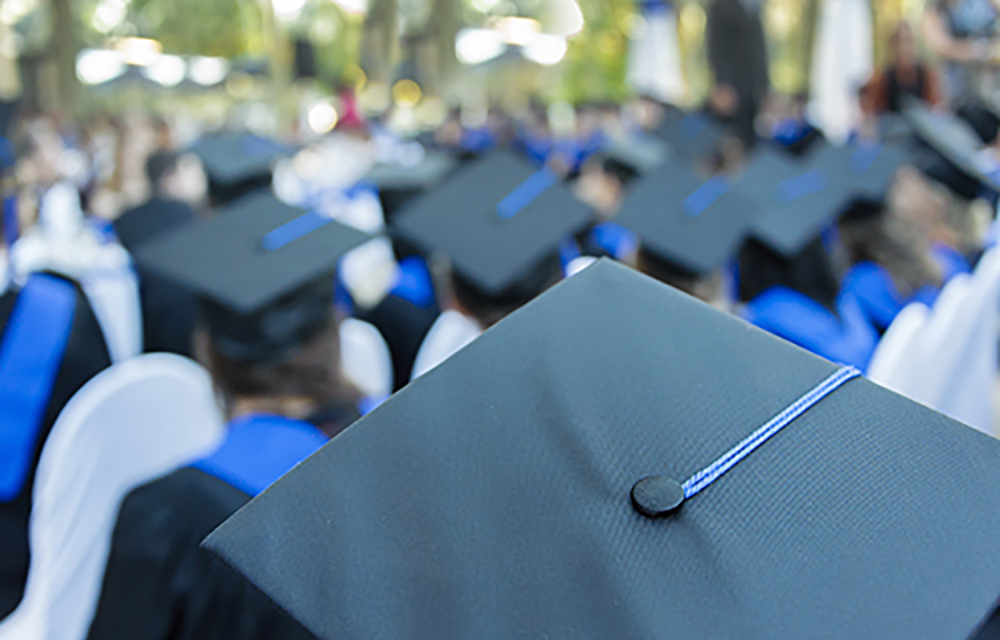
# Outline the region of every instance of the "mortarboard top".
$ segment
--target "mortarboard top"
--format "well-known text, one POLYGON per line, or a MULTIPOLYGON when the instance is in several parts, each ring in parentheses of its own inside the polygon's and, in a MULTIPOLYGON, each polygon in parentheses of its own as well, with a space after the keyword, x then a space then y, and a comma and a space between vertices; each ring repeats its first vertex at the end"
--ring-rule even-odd
POLYGON ((941 157, 963 174, 983 185, 996 190, 1000 190, 1000 162, 984 149, 978 136, 967 124, 951 116, 935 113, 922 103, 911 99, 905 106, 904 113, 918 137, 941 157))
POLYGON ((628 138, 612 137, 607 139, 603 146, 602 152, 607 161, 623 168, 628 173, 639 175, 650 173, 665 163, 671 155, 669 148, 666 144, 651 136, 637 136, 628 138))
POLYGON ((757 206, 761 213, 755 220, 752 233, 765 244, 786 257, 795 256, 810 242, 820 235, 824 228, 836 219, 856 193, 848 173, 850 150, 838 149, 822 144, 803 161, 798 161, 773 149, 764 149, 755 153, 747 169, 740 178, 734 191, 757 206))
POLYGON ((912 160, 912 152, 908 147, 899 143, 886 143, 884 144, 858 144, 846 148, 840 159, 843 167, 841 177, 844 181, 844 188, 849 191, 847 197, 862 197, 876 201, 884 200, 893 183, 900 168, 912 160))
POLYGON ((644 250, 683 273, 693 276, 706 275, 719 267, 738 250, 740 244, 758 211, 753 203, 740 197, 726 177, 718 176, 705 180, 683 160, 677 158, 640 180, 627 196, 616 222, 634 232, 639 238, 644 250))
POLYGON ((441 253, 448 257, 456 272, 485 296, 496 299, 503 298, 557 254, 560 240, 583 229, 592 213, 547 167, 539 170, 506 152, 496 152, 467 166, 452 176, 445 184, 421 197, 402 212, 393 224, 395 233, 429 253, 441 253))
POLYGON ((679 155, 690 160, 710 154, 718 150, 727 136, 726 127, 706 112, 695 111, 688 114, 673 114, 668 117, 667 121, 656 134, 679 155))
POLYGON ((224 215, 183 227, 141 247, 135 258, 143 267, 188 289, 199 297, 214 338, 235 343, 229 351, 234 358, 250 360, 268 360, 270 353, 291 346, 286 341, 296 342, 328 319, 333 297, 333 275, 341 256, 369 239, 366 234, 316 214, 306 212, 283 203, 269 193, 246 198, 223 210, 224 215))
POLYGON ((646 518, 632 505, 631 493, 648 476, 691 478, 805 395, 838 369, 828 362, 611 261, 602 261, 545 293, 348 429, 223 524, 204 543, 321 638, 535 638, 969 637, 1000 597, 1000 551, 995 543, 1000 517, 1000 442, 863 379, 852 379, 819 401, 678 509, 660 518, 646 518))
POLYGON ((243 182, 271 174, 275 161, 294 153, 294 149, 269 139, 245 132, 224 132, 201 138, 190 150, 202 161, 206 174, 213 183, 224 187, 237 185, 243 182))
POLYGON ((417 196, 438 186, 453 172, 458 164, 457 160, 450 154, 442 151, 428 150, 418 164, 411 166, 392 163, 382 163, 375 166, 367 177, 378 189, 385 216, 390 221, 417 196))

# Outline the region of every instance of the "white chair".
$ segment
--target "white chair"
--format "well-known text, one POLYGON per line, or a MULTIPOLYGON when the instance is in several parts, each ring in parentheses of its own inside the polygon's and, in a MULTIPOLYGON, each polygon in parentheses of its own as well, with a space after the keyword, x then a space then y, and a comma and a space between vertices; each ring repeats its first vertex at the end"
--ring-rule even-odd
POLYGON ((340 324, 341 367, 346 377, 369 399, 381 400, 389 397, 392 392, 394 375, 390 351, 382 335, 376 327, 366 322, 349 317, 340 324))
POLYGON ((35 480, 29 536, 32 554, 25 596, 19 607, 0 626, 0 640, 82 640, 86 635, 96 607, 119 505, 129 490, 200 457, 216 446, 223 433, 223 420, 214 396, 210 377, 200 366, 179 356, 158 354, 142 356, 116 365, 91 380, 72 398, 58 419, 44 447, 35 480))
POLYGON ((886 387, 901 393, 905 382, 901 379, 907 373, 902 367, 917 336, 923 329, 930 315, 930 309, 925 304, 917 302, 906 306, 898 315, 879 343, 868 368, 866 377, 886 387))

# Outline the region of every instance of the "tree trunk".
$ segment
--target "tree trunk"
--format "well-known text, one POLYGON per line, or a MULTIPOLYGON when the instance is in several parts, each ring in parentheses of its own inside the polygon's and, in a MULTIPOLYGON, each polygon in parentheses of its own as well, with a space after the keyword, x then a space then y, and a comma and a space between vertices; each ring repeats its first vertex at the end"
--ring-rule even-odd
POLYGON ((76 59, 80 49, 75 26, 75 16, 71 0, 51 0, 53 23, 52 41, 53 49, 53 58, 56 74, 56 108, 64 117, 73 117, 78 109, 78 93, 79 85, 76 73, 76 59))

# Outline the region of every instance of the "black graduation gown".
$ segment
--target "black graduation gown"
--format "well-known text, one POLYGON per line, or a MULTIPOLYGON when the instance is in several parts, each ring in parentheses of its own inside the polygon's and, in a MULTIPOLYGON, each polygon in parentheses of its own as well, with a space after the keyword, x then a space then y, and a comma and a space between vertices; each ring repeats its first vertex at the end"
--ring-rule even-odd
POLYGON ((224 640, 309 639, 314 637, 261 592, 223 562, 199 547, 200 542, 220 524, 250 500, 250 496, 227 483, 193 467, 185 467, 132 491, 123 502, 115 528, 99 604, 88 635, 90 640, 182 640, 224 640))
POLYGON ((389 295, 377 306, 369 310, 361 310, 356 314, 358 318, 374 325, 385 338, 390 350, 394 372, 393 390, 397 391, 408 384, 417 355, 425 337, 440 314, 440 307, 435 303, 425 309, 395 295, 389 295))
MULTIPOLYGON (((76 310, 64 358, 57 375, 41 427, 27 479, 20 493, 13 501, 0 504, 0 618, 5 617, 16 608, 22 597, 29 565, 28 525, 31 508, 34 477, 42 447, 60 412, 70 399, 86 382, 110 365, 110 359, 101 329, 85 297, 78 289, 76 310)), ((9 291, 0 297, 0 326, 5 327, 17 299, 16 291, 9 291)))
MULTIPOLYGON (((140 283, 140 294, 144 335, 144 353, 167 352, 191 357, 192 353, 192 338, 197 319, 197 309, 195 297, 184 288, 137 266, 140 283)), ((121 244, 132 254, 146 243, 171 230, 194 222, 197 216, 194 210, 185 203, 157 198, 153 198, 148 202, 123 214, 113 225, 121 244)))

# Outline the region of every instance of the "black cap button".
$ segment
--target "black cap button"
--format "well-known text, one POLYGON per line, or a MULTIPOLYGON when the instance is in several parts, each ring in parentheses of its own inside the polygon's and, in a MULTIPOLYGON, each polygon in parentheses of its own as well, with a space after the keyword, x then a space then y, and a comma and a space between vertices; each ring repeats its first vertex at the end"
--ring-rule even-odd
POLYGON ((652 476, 644 478, 636 483, 632 489, 631 494, 632 503, 637 512, 646 517, 655 518, 663 516, 677 509, 683 502, 685 498, 681 484, 674 479, 662 476, 652 476))

